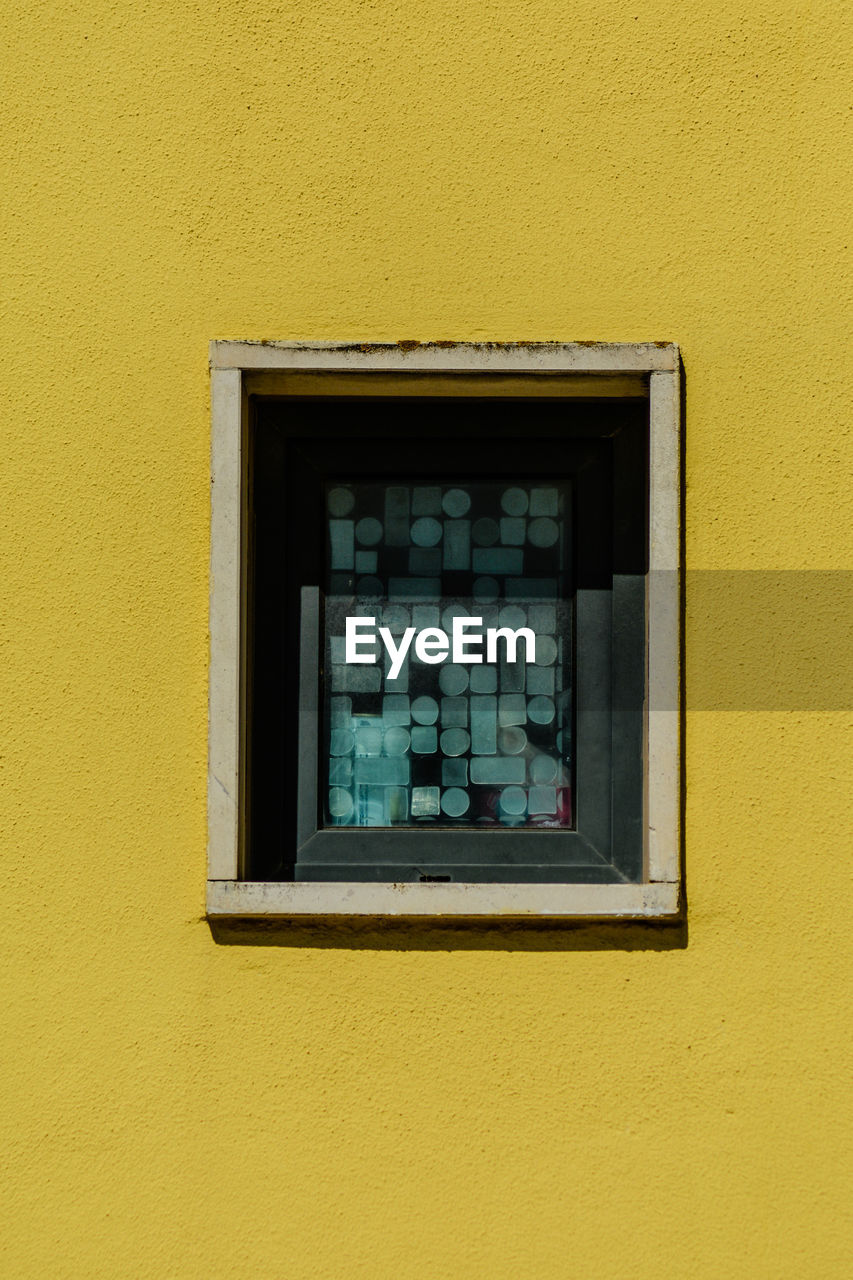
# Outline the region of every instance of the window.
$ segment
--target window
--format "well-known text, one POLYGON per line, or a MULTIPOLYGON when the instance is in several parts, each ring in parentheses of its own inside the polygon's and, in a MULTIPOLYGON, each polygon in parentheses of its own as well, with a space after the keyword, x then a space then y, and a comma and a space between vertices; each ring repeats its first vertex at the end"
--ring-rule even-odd
POLYGON ((354 348, 218 343, 213 346, 213 480, 209 914, 213 917, 439 916, 670 917, 678 907, 678 361, 674 347, 532 346, 476 349, 457 345, 354 348))

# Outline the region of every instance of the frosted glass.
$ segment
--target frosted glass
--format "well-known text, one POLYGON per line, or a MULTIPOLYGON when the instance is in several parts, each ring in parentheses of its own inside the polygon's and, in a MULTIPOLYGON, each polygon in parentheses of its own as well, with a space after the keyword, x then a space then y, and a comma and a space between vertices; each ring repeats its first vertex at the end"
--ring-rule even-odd
POLYGON ((391 484, 343 481, 328 487, 324 595, 324 651, 323 806, 325 823, 338 827, 451 825, 457 830, 468 827, 570 826, 572 806, 572 633, 572 501, 569 487, 554 484, 414 483, 395 478, 391 484), (518 639, 514 662, 508 662, 506 637, 497 639, 495 662, 486 661, 487 628, 529 629, 535 634, 535 662, 527 663, 526 640, 518 639), (377 660, 347 664, 346 620, 352 616, 373 618, 372 636, 359 636, 359 653, 377 660), (414 638, 427 628, 441 628, 448 639, 437 663, 419 658, 414 638), (455 619, 481 619, 467 634, 467 648, 453 654, 455 619))

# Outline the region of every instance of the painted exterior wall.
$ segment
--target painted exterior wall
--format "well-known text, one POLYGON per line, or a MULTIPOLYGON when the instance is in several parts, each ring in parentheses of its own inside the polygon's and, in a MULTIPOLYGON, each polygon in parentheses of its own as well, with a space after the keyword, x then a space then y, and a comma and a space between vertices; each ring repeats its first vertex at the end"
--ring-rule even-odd
POLYGON ((502 3, 426 4, 78 3, 52 9, 13 0, 6 17, 5 233, 2 660, 5 1030, 3 1274, 14 1277, 585 1277, 840 1277, 850 1274, 848 997, 853 724, 849 652, 851 527, 849 202, 845 190, 850 22, 839 4, 502 3), (204 921, 209 338, 677 340, 685 358, 688 605, 687 828, 689 938, 615 929, 514 940, 509 934, 294 937, 283 947, 216 946, 204 921), (776 606, 758 605, 772 570, 776 606))

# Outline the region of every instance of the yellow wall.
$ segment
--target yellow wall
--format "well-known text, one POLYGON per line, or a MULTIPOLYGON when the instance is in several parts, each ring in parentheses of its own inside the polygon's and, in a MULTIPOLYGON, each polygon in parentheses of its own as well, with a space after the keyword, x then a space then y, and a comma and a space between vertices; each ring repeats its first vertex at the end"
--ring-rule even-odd
MULTIPOLYGON (((513 1278, 843 1277, 851 1273, 846 1150, 851 820, 851 698, 813 710, 697 708, 687 719, 689 946, 658 951, 614 934, 527 944, 383 946, 378 938, 276 947, 215 946, 204 919, 208 504, 208 340, 213 337, 677 340, 687 371, 687 558, 691 569, 850 570, 851 526, 849 208, 844 189, 850 20, 839 3, 563 1, 405 5, 338 0, 41 4, 12 0, 5 12, 8 112, 0 138, 5 172, 2 501, 3 937, 6 1069, 0 1139, 7 1199, 3 1275, 19 1277, 513 1278)), ((767 651, 733 615, 734 635, 692 595, 687 658, 734 650, 760 666, 785 644, 790 625, 780 609, 767 651)))

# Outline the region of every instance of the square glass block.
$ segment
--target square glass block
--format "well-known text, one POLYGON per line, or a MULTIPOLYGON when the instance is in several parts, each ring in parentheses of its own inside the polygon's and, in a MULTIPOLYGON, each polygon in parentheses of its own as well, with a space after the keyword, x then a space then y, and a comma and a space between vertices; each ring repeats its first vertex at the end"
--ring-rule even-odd
POLYGON ((572 639, 574 602, 571 486, 550 481, 423 484, 397 477, 385 484, 343 481, 327 486, 326 501, 323 639, 322 810, 325 827, 572 827, 573 743, 572 639))

